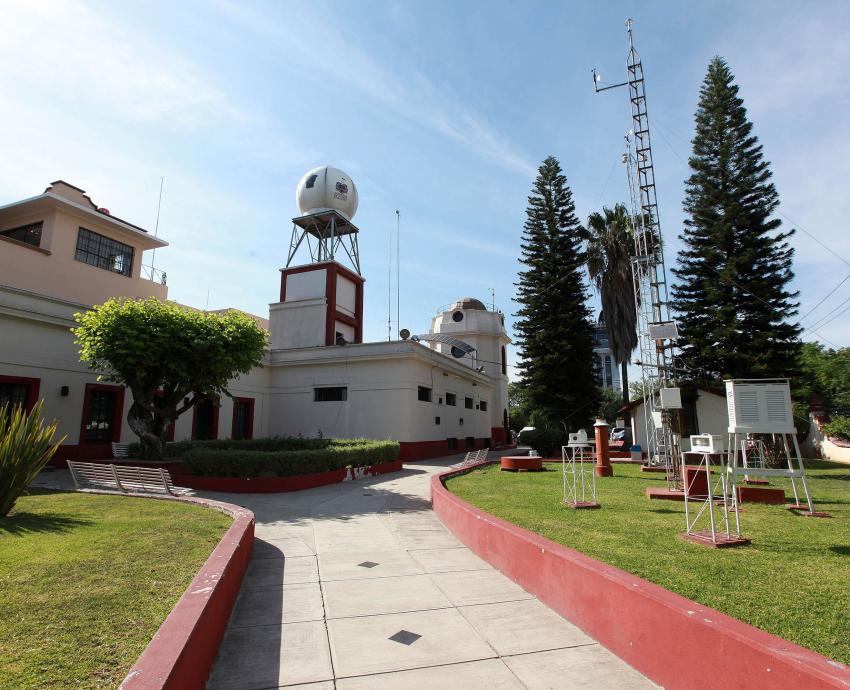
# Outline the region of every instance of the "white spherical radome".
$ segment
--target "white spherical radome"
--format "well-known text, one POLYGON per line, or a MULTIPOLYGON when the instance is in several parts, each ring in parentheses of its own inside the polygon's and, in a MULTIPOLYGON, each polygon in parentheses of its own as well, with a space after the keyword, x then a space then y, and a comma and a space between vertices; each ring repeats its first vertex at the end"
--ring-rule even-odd
POLYGON ((302 177, 296 189, 296 203, 302 215, 306 215, 329 209, 336 210, 350 221, 356 213, 358 205, 358 192, 352 179, 344 172, 331 166, 321 166, 311 170, 302 177))

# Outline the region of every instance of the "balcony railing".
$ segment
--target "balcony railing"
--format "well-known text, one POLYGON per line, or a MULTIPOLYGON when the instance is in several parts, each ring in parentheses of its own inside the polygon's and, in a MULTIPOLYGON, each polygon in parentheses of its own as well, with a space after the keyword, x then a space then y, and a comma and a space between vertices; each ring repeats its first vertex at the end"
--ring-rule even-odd
POLYGON ((141 270, 141 277, 150 281, 159 283, 163 285, 167 285, 167 275, 165 272, 148 265, 142 265, 141 270))

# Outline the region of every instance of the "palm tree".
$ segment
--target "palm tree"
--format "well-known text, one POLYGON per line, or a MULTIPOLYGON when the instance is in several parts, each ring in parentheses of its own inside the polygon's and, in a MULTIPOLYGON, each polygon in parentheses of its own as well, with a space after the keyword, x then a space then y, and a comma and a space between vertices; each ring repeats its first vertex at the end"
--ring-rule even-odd
POLYGON ((600 296, 605 320, 615 361, 621 366, 622 395, 624 407, 629 405, 628 364, 631 354, 638 344, 636 328, 637 317, 635 309, 632 274, 630 259, 633 252, 634 243, 631 217, 624 205, 617 203, 613 209, 604 206, 602 213, 594 212, 589 216, 587 226, 590 236, 587 245, 587 265, 590 278, 600 296))

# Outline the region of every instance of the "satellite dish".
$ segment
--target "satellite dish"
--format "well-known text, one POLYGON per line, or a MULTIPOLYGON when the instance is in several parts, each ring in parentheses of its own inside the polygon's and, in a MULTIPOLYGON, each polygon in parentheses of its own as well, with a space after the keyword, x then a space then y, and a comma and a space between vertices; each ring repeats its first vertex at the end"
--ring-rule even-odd
POLYGON ((410 332, 409 330, 405 328, 406 329, 401 329, 399 336, 404 340, 407 340, 410 336, 410 332))

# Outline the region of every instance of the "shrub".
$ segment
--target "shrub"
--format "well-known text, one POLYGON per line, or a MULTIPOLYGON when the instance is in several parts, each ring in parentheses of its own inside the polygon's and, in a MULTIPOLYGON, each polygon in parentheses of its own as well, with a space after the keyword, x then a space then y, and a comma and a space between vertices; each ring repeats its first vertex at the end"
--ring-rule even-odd
POLYGON ((562 431, 555 429, 532 429, 524 432, 520 434, 519 441, 521 445, 527 445, 544 457, 552 457, 560 454, 560 449, 564 442, 564 437, 562 431))
POLYGON ((846 441, 850 441, 850 418, 844 417, 836 417, 834 420, 828 423, 823 426, 823 431, 827 436, 837 438, 846 441))
POLYGON ((12 509, 16 501, 30 483, 52 457, 65 437, 55 444, 51 444, 56 428, 56 421, 46 427, 41 417, 43 401, 39 401, 29 413, 17 406, 11 410, 8 405, 0 406, 0 518, 6 516, 12 509))
MULTIPOLYGON (((189 473, 196 475, 234 477, 282 477, 316 473, 342 469, 349 467, 361 467, 394 461, 399 455, 399 443, 392 441, 379 441, 363 439, 340 440, 324 439, 324 447, 308 447, 292 449, 277 449, 267 450, 251 448, 197 445, 186 452, 181 458, 184 466, 189 473)), ((318 439, 297 439, 307 441, 321 441, 318 439)))
POLYGON ((233 439, 197 440, 173 442, 167 444, 164 449, 163 456, 171 458, 179 458, 196 449, 215 450, 261 451, 265 452, 297 450, 313 450, 334 447, 341 447, 356 446, 373 442, 369 439, 340 439, 318 438, 282 437, 235 440, 233 439))

